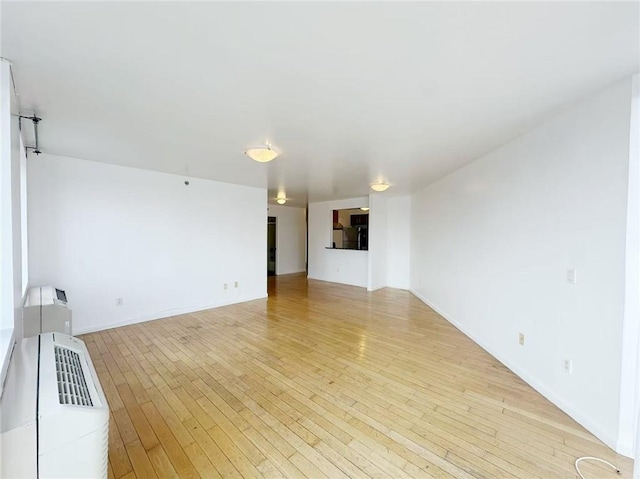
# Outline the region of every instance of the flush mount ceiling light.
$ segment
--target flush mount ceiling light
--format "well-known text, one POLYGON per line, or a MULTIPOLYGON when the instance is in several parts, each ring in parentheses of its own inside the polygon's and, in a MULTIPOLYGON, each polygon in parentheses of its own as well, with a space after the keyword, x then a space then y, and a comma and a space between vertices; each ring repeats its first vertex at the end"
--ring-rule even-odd
POLYGON ((370 185, 371 189, 372 189, 377 192, 382 192, 388 189, 390 185, 388 183, 382 182, 378 182, 380 183, 374 183, 370 185))
POLYGON ((285 199, 287 198, 278 198, 277 197, 276 202, 281 205, 285 204, 287 200, 285 199))
POLYGON ((269 145, 266 146, 250 148, 245 151, 245 154, 255 161, 263 163, 269 162, 273 160, 278 156, 277 152, 271 149, 269 145))
POLYGON ((369 211, 370 208, 368 207, 361 207, 360 209, 363 211, 369 211))

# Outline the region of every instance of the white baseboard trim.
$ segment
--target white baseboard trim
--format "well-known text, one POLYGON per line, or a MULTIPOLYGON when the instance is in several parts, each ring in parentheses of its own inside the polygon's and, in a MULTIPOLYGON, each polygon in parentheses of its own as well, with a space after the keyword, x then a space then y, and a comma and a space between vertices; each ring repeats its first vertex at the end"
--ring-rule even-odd
POLYGON ((628 443, 625 441, 618 441, 617 446, 614 450, 620 454, 630 458, 634 458, 634 449, 632 444, 628 443))
POLYGON ((202 305, 194 307, 178 308, 159 312, 135 318, 132 318, 117 322, 99 326, 95 325, 73 330, 74 336, 96 332, 115 328, 155 320, 202 311, 244 302, 267 298, 267 294, 255 297, 239 298, 223 302, 206 305, 202 305))
POLYGON ((406 291, 410 291, 410 289, 409 287, 394 285, 387 285, 386 287, 388 288, 401 290, 406 291))
POLYGON ((366 289, 367 288, 367 284, 359 284, 351 282, 341 281, 334 281, 329 279, 317 277, 309 275, 308 274, 307 279, 309 279, 337 284, 342 284, 364 288, 366 289))
POLYGON ((557 395, 554 391, 527 372, 500 355, 496 353, 486 346, 483 341, 465 327, 459 323, 435 304, 419 293, 411 287, 410 292, 467 336, 546 398, 558 407, 595 436, 616 452, 631 458, 633 452, 628 445, 622 445, 623 447, 617 443, 617 437, 604 430, 601 426, 593 421, 588 415, 576 409, 563 398, 557 395))
POLYGON ((286 275, 302 273, 306 272, 306 270, 304 269, 299 269, 301 270, 286 271, 281 273, 279 272, 276 273, 276 276, 282 276, 286 275))

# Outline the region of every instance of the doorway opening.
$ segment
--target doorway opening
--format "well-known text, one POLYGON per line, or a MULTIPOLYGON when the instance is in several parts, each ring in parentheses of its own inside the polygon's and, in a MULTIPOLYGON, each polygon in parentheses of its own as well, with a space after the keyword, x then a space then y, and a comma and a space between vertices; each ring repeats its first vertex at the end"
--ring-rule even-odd
POLYGON ((275 276, 276 274, 276 217, 268 216, 268 220, 267 243, 267 276, 275 276))

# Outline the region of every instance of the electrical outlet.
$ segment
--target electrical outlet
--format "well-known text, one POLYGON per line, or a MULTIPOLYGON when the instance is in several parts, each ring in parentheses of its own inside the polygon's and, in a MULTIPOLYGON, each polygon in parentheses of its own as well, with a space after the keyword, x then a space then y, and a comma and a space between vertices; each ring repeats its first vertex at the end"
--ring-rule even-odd
POLYGON ((228 288, 228 283, 224 283, 223 288, 225 290, 229 289, 228 288))
POLYGON ((576 284, 577 282, 576 269, 572 268, 568 268, 570 269, 567 269, 567 283, 572 284, 576 284))
POLYGON ((524 333, 519 333, 519 344, 522 346, 524 346, 525 342, 525 337, 524 333))
POLYGON ((116 305, 118 306, 122 306, 123 304, 123 298, 119 297, 121 298, 116 298, 116 305))
POLYGON ((573 363, 571 359, 564 359, 563 363, 563 367, 566 372, 570 375, 572 374, 572 371, 573 363))
POLYGON ((234 283, 234 288, 238 288, 239 287, 239 283, 240 282, 236 281, 234 283))

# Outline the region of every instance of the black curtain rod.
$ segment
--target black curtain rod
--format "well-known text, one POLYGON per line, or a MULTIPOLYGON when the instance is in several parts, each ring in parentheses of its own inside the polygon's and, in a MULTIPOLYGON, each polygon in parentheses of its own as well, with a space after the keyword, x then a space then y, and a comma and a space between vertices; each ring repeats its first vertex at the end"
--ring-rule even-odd
POLYGON ((41 152, 39 148, 38 125, 42 118, 36 117, 35 113, 31 116, 19 115, 20 128, 21 130, 21 123, 22 119, 27 119, 32 121, 34 125, 35 141, 35 147, 26 147, 26 149, 32 149, 36 155, 39 155, 41 152))

